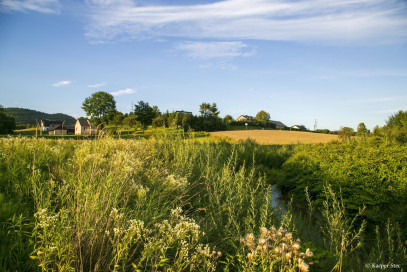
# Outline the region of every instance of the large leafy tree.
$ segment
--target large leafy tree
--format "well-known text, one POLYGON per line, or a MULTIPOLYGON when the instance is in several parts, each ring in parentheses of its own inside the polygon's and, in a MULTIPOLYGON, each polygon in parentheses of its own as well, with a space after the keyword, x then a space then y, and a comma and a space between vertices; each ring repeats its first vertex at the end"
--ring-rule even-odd
POLYGON ((134 112, 136 121, 138 121, 141 126, 143 132, 143 134, 145 129, 146 129, 148 125, 151 125, 153 120, 157 115, 158 108, 154 108, 150 106, 147 102, 139 101, 138 101, 138 103, 135 107, 134 112))
POLYGON ((264 123, 270 120, 270 114, 266 112, 263 110, 262 110, 258 112, 256 116, 256 120, 260 122, 264 123))
POLYGON ((5 110, 1 104, 0 107, 0 134, 3 134, 12 133, 16 126, 15 118, 13 116, 9 115, 5 112, 5 110))
POLYGON ((108 93, 104 92, 97 92, 86 98, 82 105, 82 109, 85 111, 86 115, 91 117, 91 121, 97 124, 104 123, 109 123, 113 119, 116 112, 116 103, 112 95, 108 93))

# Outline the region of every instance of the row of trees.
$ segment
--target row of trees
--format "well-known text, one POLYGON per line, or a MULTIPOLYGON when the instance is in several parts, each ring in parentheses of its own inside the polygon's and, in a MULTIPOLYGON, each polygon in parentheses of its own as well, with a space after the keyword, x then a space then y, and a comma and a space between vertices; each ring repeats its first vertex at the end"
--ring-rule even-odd
POLYGON ((350 127, 342 127, 338 133, 338 134, 342 140, 346 140, 351 138, 352 136, 356 136, 365 137, 371 135, 385 138, 390 140, 394 140, 401 143, 407 143, 407 111, 400 111, 395 114, 390 116, 386 122, 385 126, 381 127, 377 126, 373 129, 372 133, 367 129, 365 123, 359 123, 356 132, 350 127))
POLYGON ((116 110, 116 102, 111 94, 104 92, 97 92, 85 99, 81 107, 85 111, 86 115, 91 117, 91 121, 97 125, 102 123, 116 126, 117 127, 123 125, 129 127, 140 127, 144 131, 148 126, 159 127, 178 127, 187 130, 192 129, 198 131, 207 131, 224 130, 231 116, 226 116, 223 121, 219 116, 219 112, 216 103, 202 103, 199 110, 200 115, 196 116, 191 113, 182 111, 161 113, 157 106, 151 106, 146 102, 140 101, 134 106, 134 111, 128 114, 124 114, 116 110))
MULTIPOLYGON (((199 109, 200 115, 196 116, 191 113, 182 111, 161 113, 157 106, 151 106, 146 102, 140 101, 135 105, 134 110, 128 114, 124 114, 116 110, 116 102, 111 94, 104 92, 96 92, 84 100, 82 107, 86 114, 91 117, 91 121, 97 125, 102 123, 116 126, 139 127, 144 131, 147 127, 151 125, 156 128, 159 127, 178 127, 187 130, 191 129, 197 131, 206 131, 225 130, 230 125, 238 125, 231 115, 226 115, 222 120, 219 116, 219 110, 216 103, 202 103, 199 109)), ((256 116, 256 121, 254 125, 266 127, 271 127, 270 114, 264 111, 260 111, 256 116)))

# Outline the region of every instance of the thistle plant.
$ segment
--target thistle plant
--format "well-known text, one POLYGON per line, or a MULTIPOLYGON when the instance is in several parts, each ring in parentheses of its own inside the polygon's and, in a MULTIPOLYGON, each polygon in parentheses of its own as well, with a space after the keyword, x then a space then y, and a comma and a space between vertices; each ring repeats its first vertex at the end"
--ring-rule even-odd
POLYGON ((242 245, 241 253, 238 258, 241 267, 238 269, 245 271, 298 271, 305 272, 309 271, 310 265, 313 263, 308 261, 313 257, 313 254, 308 247, 304 253, 300 251, 301 247, 299 239, 294 240, 293 235, 282 228, 276 229, 274 226, 269 229, 265 227, 260 227, 260 233, 257 237, 252 233, 247 234, 247 235, 239 240, 242 245))

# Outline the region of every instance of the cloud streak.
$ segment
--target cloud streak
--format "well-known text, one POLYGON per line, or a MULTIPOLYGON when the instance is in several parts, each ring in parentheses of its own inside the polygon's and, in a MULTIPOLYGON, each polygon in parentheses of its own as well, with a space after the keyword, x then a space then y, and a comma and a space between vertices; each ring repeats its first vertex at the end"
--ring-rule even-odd
POLYGON ((41 13, 50 14, 59 14, 61 6, 59 0, 0 0, 0 11, 5 12, 10 12, 14 11, 23 12, 33 11, 41 13))
POLYGON ((174 47, 177 49, 186 52, 187 56, 191 58, 198 59, 208 60, 209 59, 230 59, 238 57, 247 57, 253 55, 255 51, 247 51, 248 46, 242 42, 184 42, 174 47))
POLYGON ((106 83, 104 82, 100 82, 102 83, 92 84, 88 85, 89 88, 99 88, 106 85, 106 83))
POLYGON ((86 36, 93 41, 102 42, 118 39, 138 39, 172 37, 179 37, 201 39, 245 40, 252 39, 259 40, 290 41, 332 44, 351 44, 360 45, 401 43, 407 41, 407 4, 401 0, 300 0, 296 1, 286 0, 226 0, 213 3, 196 5, 165 5, 143 6, 130 0, 112 0, 108 1, 87 1, 90 11, 90 22, 87 28, 86 36))
POLYGON ((59 81, 61 82, 57 82, 51 85, 55 87, 60 87, 64 86, 69 85, 73 82, 69 81, 59 81))
POLYGON ((135 90, 130 88, 126 88, 126 89, 113 92, 111 92, 109 93, 113 96, 119 96, 132 94, 136 92, 135 90))

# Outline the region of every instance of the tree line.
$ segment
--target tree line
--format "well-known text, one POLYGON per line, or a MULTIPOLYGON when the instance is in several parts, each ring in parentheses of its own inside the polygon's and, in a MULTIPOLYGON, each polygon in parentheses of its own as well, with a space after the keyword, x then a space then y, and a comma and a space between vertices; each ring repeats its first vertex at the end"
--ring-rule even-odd
MULTIPOLYGON (((181 128, 185 130, 204 131, 213 131, 226 130, 231 125, 238 125, 231 115, 227 115, 223 118, 219 117, 220 112, 216 104, 204 102, 199 107, 199 115, 195 115, 190 112, 181 111, 165 112, 161 112, 157 106, 151 106, 148 102, 140 101, 134 106, 134 110, 129 113, 124 114, 116 110, 116 102, 111 94, 104 92, 96 92, 84 100, 82 107, 88 117, 89 115, 92 122, 97 125, 101 124, 108 125, 112 125, 117 127, 124 126, 129 128, 136 127, 141 128, 143 132, 149 125, 154 128, 163 127, 174 127, 181 128)), ((261 125, 264 127, 271 127, 270 118, 270 114, 262 110, 256 116, 256 121, 253 125, 261 125)))

